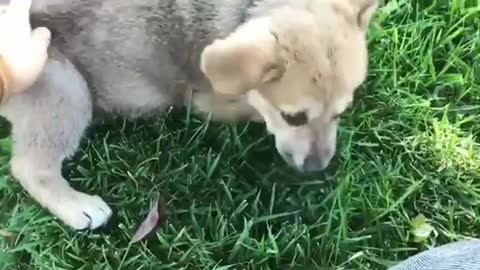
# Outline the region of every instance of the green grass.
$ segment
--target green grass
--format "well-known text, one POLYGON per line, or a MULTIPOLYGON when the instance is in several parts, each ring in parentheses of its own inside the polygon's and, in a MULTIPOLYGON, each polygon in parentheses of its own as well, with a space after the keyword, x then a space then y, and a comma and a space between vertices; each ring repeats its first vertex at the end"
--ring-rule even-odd
POLYGON ((173 112, 156 120, 131 123, 119 121, 112 125, 92 128, 76 159, 66 164, 68 175, 74 186, 85 192, 101 195, 118 212, 118 225, 108 232, 74 233, 39 207, 8 175, 8 153, 0 158, 0 269, 185 269, 384 269, 398 261, 433 246, 479 235, 480 187, 480 10, 466 7, 467 1, 454 1, 450 7, 437 4, 414 5, 412 0, 381 8, 370 31, 370 73, 368 80, 358 93, 353 109, 343 117, 337 158, 328 172, 306 176, 287 168, 274 149, 272 138, 265 135, 264 127, 257 125, 228 126, 199 121, 181 112, 173 112), (150 241, 132 245, 127 243, 147 213, 151 202, 159 190, 168 203, 169 223, 150 241), (423 243, 415 243, 409 224, 418 214, 424 214, 435 230, 423 243))

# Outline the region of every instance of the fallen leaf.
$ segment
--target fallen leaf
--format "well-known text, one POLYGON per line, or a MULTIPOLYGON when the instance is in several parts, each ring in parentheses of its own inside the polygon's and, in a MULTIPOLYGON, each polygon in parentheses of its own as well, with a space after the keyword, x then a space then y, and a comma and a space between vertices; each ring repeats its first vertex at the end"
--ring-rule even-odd
POLYGON ((130 244, 138 242, 144 239, 153 232, 160 226, 164 224, 166 220, 166 213, 165 204, 161 198, 159 194, 153 204, 146 218, 141 224, 131 239, 130 244))
POLYGON ((426 218, 423 214, 419 214, 418 216, 414 218, 411 222, 411 232, 414 237, 414 241, 418 243, 425 242, 423 241, 427 240, 430 235, 434 230, 434 228, 428 223, 426 218))

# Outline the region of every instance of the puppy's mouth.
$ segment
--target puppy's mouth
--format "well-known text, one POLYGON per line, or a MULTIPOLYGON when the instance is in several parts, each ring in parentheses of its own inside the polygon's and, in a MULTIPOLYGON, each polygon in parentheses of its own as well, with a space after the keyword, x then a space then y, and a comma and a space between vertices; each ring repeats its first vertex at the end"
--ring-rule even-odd
POLYGON ((303 165, 304 164, 297 164, 294 159, 293 155, 289 153, 280 153, 280 155, 285 163, 291 168, 295 170, 300 173, 308 173, 308 171, 305 171, 303 165))
POLYGON ((301 164, 297 164, 292 154, 286 153, 280 153, 280 155, 285 163, 287 163, 289 167, 293 168, 294 169, 298 172, 304 174, 317 173, 322 172, 329 168, 332 162, 324 162, 314 154, 310 154, 306 156, 304 160, 301 164))

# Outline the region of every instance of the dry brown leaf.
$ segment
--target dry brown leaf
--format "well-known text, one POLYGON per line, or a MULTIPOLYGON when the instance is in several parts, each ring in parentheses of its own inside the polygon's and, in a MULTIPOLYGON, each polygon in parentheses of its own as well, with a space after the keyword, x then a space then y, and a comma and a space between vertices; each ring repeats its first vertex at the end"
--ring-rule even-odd
POLYGON ((146 218, 141 224, 132 238, 130 242, 132 244, 140 241, 144 239, 149 235, 155 231, 158 227, 163 225, 166 221, 166 206, 164 202, 159 195, 158 195, 151 208, 146 218))

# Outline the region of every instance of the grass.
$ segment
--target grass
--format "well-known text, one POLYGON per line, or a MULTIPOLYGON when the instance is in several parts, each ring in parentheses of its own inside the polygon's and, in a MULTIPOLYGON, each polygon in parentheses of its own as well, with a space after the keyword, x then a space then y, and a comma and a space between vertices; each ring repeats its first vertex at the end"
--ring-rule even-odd
MULTIPOLYGON (((66 171, 73 185, 86 192, 100 195, 118 211, 117 225, 108 232, 72 232, 38 206, 8 175, 8 152, 4 146, 0 162, 0 269, 303 269, 383 269, 407 257, 434 246, 453 241, 478 236, 480 203, 480 9, 466 6, 469 1, 451 1, 450 7, 424 1, 394 1, 381 7, 370 30, 370 76, 358 93, 354 108, 343 117, 337 159, 328 171, 314 175, 301 175, 287 168, 276 153, 271 138, 265 135, 264 127, 251 124, 228 126, 199 121, 181 112, 170 112, 167 117, 132 123, 122 121, 92 128, 76 159, 66 163, 66 171), (156 192, 160 192, 168 203, 169 218, 168 225, 147 242, 129 245, 130 238, 147 213, 156 192), (411 232, 410 223, 419 214, 424 214, 435 231, 418 244, 411 232)), ((0 145, 8 145, 8 137, 0 145)))

